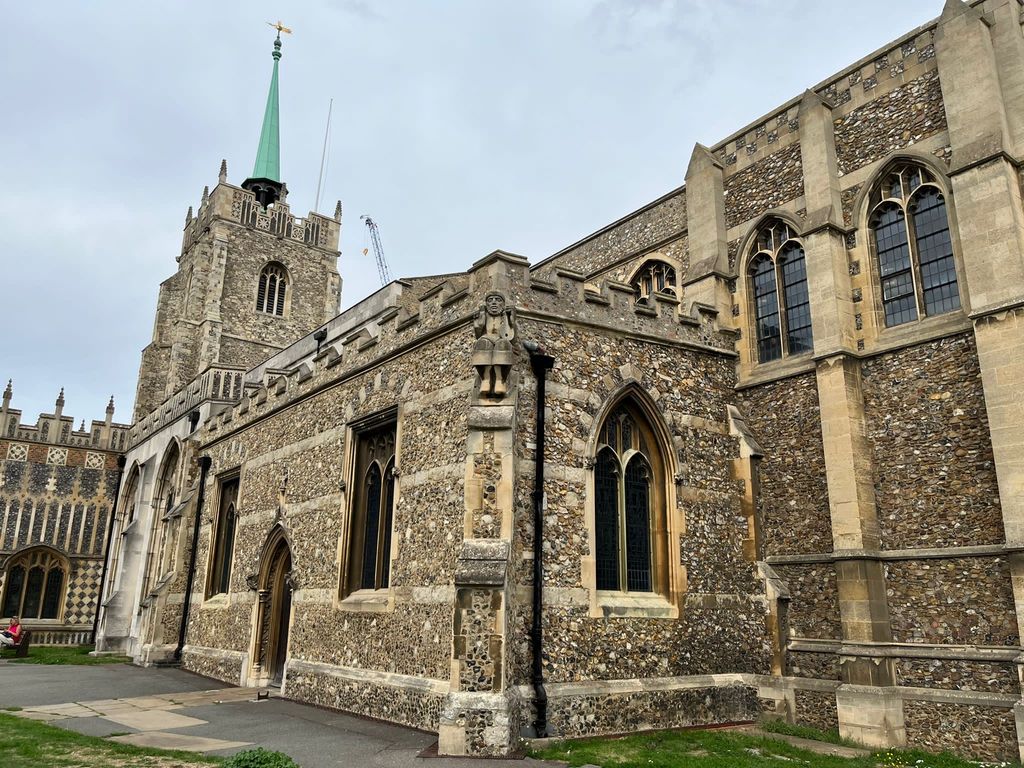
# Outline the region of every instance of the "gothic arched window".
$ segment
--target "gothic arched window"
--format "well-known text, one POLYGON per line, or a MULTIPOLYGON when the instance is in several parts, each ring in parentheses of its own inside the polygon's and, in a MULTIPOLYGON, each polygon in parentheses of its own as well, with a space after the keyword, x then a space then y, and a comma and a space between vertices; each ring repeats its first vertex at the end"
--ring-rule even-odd
POLYGON ((17 615, 23 620, 60 619, 63 608, 67 576, 67 566, 63 560, 47 549, 41 548, 27 551, 11 559, 7 567, 2 616, 8 618, 17 615))
POLYGON ((239 477, 221 480, 217 516, 213 533, 213 543, 208 588, 208 596, 229 592, 235 534, 237 523, 237 505, 239 486, 239 477))
POLYGON ((280 316, 284 316, 287 285, 287 273, 282 265, 275 263, 269 263, 262 269, 259 279, 257 291, 256 306, 257 311, 280 316))
POLYGON ((761 228, 752 247, 748 270, 752 299, 758 362, 766 362, 778 359, 785 355, 797 355, 812 351, 813 342, 805 257, 802 245, 788 225, 780 221, 773 221, 761 228))
POLYGON ((677 296, 677 277, 675 267, 661 260, 649 260, 643 264, 630 281, 634 291, 635 300, 639 303, 647 303, 652 295, 656 293, 666 293, 673 296, 677 296))
POLYGON ((630 592, 664 592, 663 572, 666 561, 666 504, 664 464, 653 431, 639 409, 627 401, 615 408, 602 425, 594 468, 594 508, 596 572, 596 589, 630 592))
POLYGON ((896 167, 879 182, 872 195, 870 221, 881 286, 882 307, 886 326, 890 327, 913 321, 922 317, 946 313, 961 308, 949 223, 944 196, 932 176, 920 166, 908 163, 896 167))
POLYGON ((356 457, 354 477, 356 486, 352 495, 352 512, 350 516, 347 580, 347 592, 362 589, 386 589, 390 583, 390 560, 395 491, 395 423, 391 423, 357 435, 356 457))

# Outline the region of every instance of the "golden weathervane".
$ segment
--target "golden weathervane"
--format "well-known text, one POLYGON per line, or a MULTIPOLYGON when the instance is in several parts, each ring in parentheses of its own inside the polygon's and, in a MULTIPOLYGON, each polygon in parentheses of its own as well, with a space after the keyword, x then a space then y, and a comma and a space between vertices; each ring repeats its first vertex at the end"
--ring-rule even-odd
POLYGON ((292 30, 284 26, 282 22, 279 20, 276 22, 268 22, 266 23, 274 28, 278 31, 278 37, 281 33, 292 34, 292 30))

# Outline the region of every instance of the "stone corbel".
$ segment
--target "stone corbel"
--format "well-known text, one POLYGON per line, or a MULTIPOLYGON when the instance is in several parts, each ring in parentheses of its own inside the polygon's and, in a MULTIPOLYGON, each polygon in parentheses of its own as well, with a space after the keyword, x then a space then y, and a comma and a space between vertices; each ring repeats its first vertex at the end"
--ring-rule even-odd
POLYGON ((254 573, 245 576, 244 580, 248 590, 253 591, 258 591, 258 575, 254 573))

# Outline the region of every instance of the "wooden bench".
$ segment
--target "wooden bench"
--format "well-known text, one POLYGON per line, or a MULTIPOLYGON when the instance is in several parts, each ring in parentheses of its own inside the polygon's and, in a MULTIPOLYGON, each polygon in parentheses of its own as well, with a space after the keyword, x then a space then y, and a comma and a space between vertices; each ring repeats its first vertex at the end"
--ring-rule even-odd
POLYGON ((18 643, 12 646, 2 646, 6 649, 8 648, 15 651, 15 658, 23 658, 27 657, 31 642, 31 630, 25 629, 21 633, 20 638, 18 643))

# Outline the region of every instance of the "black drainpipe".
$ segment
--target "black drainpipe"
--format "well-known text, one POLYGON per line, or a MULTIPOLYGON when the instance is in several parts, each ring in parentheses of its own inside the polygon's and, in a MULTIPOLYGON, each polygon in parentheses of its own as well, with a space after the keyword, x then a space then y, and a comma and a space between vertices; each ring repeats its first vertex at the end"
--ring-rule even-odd
POLYGON ((193 591, 198 545, 198 539, 204 503, 207 474, 212 462, 209 456, 202 456, 198 459, 200 467, 200 475, 193 530, 192 543, 190 553, 189 566, 178 643, 174 655, 175 660, 180 662, 183 649, 185 642, 193 591))
POLYGON ((555 358, 547 354, 534 342, 523 342, 529 354, 531 365, 536 381, 535 480, 533 494, 534 513, 533 518, 533 580, 531 641, 532 659, 532 684, 534 689, 536 714, 534 732, 537 738, 547 737, 547 696, 544 686, 542 649, 543 643, 542 616, 543 564, 542 559, 543 525, 545 433, 546 371, 553 369, 555 358))
POLYGON ((99 586, 97 607, 92 628, 92 641, 95 645, 100 617, 103 610, 103 597, 111 550, 111 541, 113 533, 120 495, 124 469, 126 464, 126 457, 122 455, 117 458, 118 472, 117 481, 115 486, 116 490, 110 513, 106 538, 105 553, 99 586))

